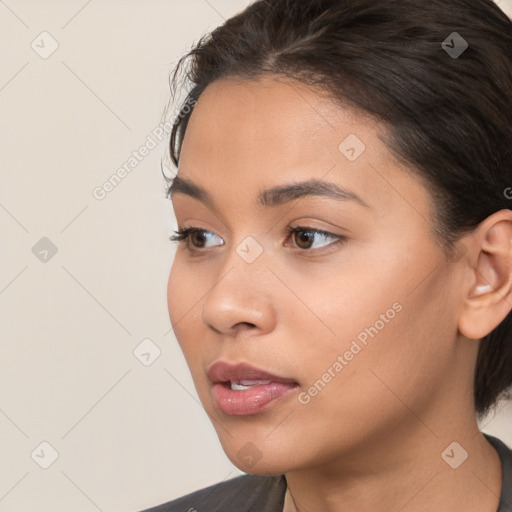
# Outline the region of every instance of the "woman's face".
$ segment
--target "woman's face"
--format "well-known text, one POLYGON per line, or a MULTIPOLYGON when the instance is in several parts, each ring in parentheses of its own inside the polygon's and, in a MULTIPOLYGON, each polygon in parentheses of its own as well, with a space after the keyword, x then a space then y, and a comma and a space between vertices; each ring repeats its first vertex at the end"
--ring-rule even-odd
POLYGON ((173 329, 189 366, 199 396, 231 461, 246 473, 273 474, 333 463, 341 456, 357 452, 359 458, 392 445, 408 432, 431 443, 433 431, 444 432, 445 413, 456 414, 453 396, 471 396, 471 351, 462 349, 457 340, 457 294, 462 278, 455 261, 447 261, 433 237, 429 193, 412 173, 394 161, 378 135, 381 125, 369 118, 335 105, 304 84, 266 79, 255 81, 220 80, 210 85, 201 96, 188 125, 177 175, 205 191, 210 199, 200 198, 193 189, 176 186, 171 196, 179 228, 201 229, 178 246, 168 282, 168 306, 173 329), (231 366, 246 364, 277 377, 248 372, 207 374, 219 360, 231 366), (267 190, 313 181, 326 185, 309 191, 305 188, 273 194, 267 190), (242 379, 249 389, 232 389, 225 381, 242 379), (325 192, 336 185, 341 195, 325 192), (288 233, 287 229, 300 227, 303 231, 288 233))

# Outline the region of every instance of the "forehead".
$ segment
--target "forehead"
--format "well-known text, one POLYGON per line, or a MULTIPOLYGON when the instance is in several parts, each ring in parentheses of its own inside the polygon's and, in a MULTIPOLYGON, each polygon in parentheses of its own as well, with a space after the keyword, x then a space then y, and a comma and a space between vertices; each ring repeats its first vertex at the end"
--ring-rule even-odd
POLYGON ((218 196, 237 197, 240 202, 256 203, 255 197, 261 189, 295 181, 311 179, 328 180, 354 192, 367 203, 383 210, 393 208, 397 202, 409 202, 409 208, 421 209, 428 199, 425 190, 415 174, 398 163, 380 137, 384 134, 383 126, 368 115, 340 105, 330 98, 309 86, 292 80, 267 77, 257 80, 222 79, 212 83, 205 89, 192 113, 184 139, 180 159, 179 174, 183 175, 218 196))
POLYGON ((301 160, 309 153, 313 153, 316 161, 326 158, 326 153, 331 156, 337 156, 339 142, 344 130, 359 131, 361 135, 377 123, 373 119, 353 110, 341 107, 319 90, 293 80, 279 77, 265 77, 257 80, 227 79, 218 80, 209 85, 200 97, 189 122, 187 133, 200 136, 203 149, 211 150, 221 146, 225 159, 234 154, 254 152, 264 146, 266 150, 258 155, 259 159, 263 159, 267 156, 274 158, 279 155, 286 156, 287 160, 301 160))

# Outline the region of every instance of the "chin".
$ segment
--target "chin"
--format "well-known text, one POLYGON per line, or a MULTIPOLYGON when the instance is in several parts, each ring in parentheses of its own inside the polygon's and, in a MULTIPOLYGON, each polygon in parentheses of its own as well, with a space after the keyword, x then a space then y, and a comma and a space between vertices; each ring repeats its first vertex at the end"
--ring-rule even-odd
POLYGON ((295 464, 300 461, 294 461, 291 453, 298 457, 297 451, 288 446, 277 446, 262 440, 255 440, 254 436, 245 436, 231 437, 227 434, 223 432, 223 436, 218 438, 226 455, 229 459, 237 468, 246 473, 255 475, 266 476, 282 474, 295 468, 295 464))
POLYGON ((234 457, 227 454, 231 462, 239 469, 245 473, 253 475, 264 476, 272 476, 286 473, 293 469, 290 465, 276 460, 265 460, 261 459, 257 462, 253 463, 245 463, 241 461, 235 452, 234 457))

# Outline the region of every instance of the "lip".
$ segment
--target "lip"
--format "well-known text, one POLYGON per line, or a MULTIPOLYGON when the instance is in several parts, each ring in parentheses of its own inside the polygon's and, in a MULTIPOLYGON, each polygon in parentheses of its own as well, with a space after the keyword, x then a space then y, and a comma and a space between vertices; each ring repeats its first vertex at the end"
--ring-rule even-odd
POLYGON ((296 390, 298 383, 293 379, 279 376, 245 363, 232 364, 222 361, 217 361, 210 366, 207 372, 208 377, 212 383, 212 396, 217 407, 226 414, 238 416, 256 414, 274 405, 283 398, 296 390), (248 389, 242 390, 232 390, 228 382, 238 383, 242 381, 261 381, 261 384, 256 383, 248 389))
POLYGON ((266 371, 245 363, 232 364, 222 361, 217 361, 210 366, 207 372, 208 378, 214 383, 224 383, 229 381, 252 380, 269 380, 273 382, 286 383, 297 383, 293 379, 281 377, 266 371))

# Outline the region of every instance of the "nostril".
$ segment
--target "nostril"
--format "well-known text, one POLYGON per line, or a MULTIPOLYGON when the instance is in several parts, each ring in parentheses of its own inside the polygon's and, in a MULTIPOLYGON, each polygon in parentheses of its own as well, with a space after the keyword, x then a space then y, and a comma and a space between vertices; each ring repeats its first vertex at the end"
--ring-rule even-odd
POLYGON ((238 331, 254 330, 257 326, 255 324, 248 322, 238 322, 234 327, 235 330, 238 331))

